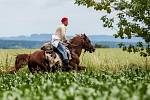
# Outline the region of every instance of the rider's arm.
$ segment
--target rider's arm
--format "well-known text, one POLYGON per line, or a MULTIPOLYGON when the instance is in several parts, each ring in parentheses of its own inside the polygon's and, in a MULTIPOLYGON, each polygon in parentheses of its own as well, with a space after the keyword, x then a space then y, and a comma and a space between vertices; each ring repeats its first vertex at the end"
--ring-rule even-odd
POLYGON ((65 27, 61 27, 62 40, 65 42, 67 41, 66 34, 66 28, 65 27))

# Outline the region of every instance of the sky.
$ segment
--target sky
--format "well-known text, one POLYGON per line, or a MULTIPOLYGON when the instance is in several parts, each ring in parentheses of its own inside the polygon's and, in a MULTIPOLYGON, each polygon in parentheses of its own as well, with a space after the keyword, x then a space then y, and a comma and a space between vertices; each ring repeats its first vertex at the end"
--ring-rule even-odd
POLYGON ((62 17, 68 17, 69 19, 69 25, 67 29, 67 34, 69 35, 73 35, 82 33, 86 33, 88 35, 112 35, 116 32, 110 29, 104 28, 103 29, 102 22, 100 19, 103 13, 87 8, 83 6, 79 6, 74 4, 74 0, 0 0, 0 37, 18 36, 23 35, 30 36, 28 35, 35 34, 42 34, 46 33, 50 34, 55 32, 56 28, 61 24, 60 21, 62 17))

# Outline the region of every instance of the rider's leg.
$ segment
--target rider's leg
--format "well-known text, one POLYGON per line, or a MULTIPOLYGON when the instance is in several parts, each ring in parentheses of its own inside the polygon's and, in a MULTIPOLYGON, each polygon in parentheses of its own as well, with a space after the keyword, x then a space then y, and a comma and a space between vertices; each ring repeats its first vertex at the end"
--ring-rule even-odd
POLYGON ((65 46, 61 43, 59 43, 57 48, 62 55, 63 56, 63 60, 68 60, 67 52, 65 46))
POLYGON ((62 54, 63 58, 63 64, 65 68, 67 71, 70 70, 68 58, 67 53, 65 46, 61 43, 59 43, 57 48, 60 53, 62 54))

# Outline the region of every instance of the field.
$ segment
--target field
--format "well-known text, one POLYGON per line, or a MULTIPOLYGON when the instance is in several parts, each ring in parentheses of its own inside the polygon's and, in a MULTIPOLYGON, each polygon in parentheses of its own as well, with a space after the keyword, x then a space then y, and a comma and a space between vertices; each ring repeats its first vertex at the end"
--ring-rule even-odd
MULTIPOLYGON (((137 54, 130 54, 119 49, 97 49, 95 53, 92 54, 88 53, 82 54, 81 63, 87 67, 87 70, 80 72, 74 72, 76 71, 69 72, 43 73, 36 74, 32 75, 28 70, 27 67, 21 70, 16 74, 14 75, 3 73, 0 74, 0 100, 149 100, 150 96, 150 73, 149 69, 150 65, 150 58, 145 58, 141 57, 137 54)), ((30 53, 36 50, 34 49, 0 49, 0 67, 3 69, 14 65, 15 55, 22 53, 30 53)))

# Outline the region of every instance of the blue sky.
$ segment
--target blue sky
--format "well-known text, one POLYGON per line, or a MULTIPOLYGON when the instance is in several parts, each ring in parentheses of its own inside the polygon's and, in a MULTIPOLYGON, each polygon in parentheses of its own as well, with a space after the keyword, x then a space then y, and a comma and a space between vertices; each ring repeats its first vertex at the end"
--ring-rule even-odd
POLYGON ((0 18, 0 37, 6 36, 8 36, 29 35, 37 33, 37 34, 48 33, 54 33, 56 29, 59 25, 60 24, 60 20, 63 16, 67 16, 68 17, 70 22, 67 31, 68 35, 72 35, 81 33, 85 33, 89 35, 95 34, 104 35, 111 35, 115 33, 115 31, 110 30, 112 29, 107 29, 103 28, 102 23, 100 20, 100 18, 103 13, 95 11, 92 9, 87 9, 86 7, 74 5, 74 0, 0 0, 0 13, 1 11, 0 18))

